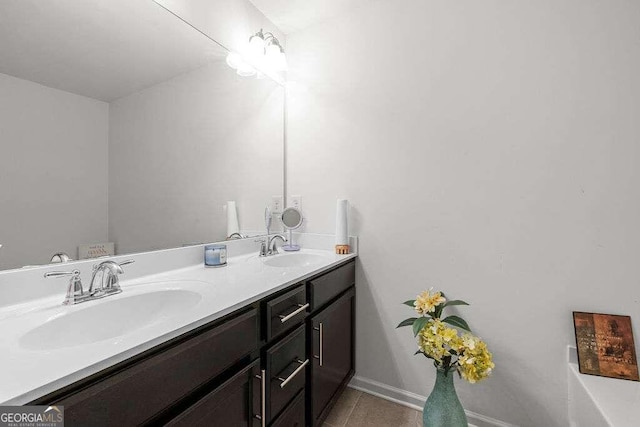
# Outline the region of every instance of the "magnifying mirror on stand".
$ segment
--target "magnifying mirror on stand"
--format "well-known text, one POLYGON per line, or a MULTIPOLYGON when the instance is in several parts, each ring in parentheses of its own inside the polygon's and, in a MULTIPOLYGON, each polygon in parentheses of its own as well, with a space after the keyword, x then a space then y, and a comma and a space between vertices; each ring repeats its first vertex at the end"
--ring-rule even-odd
POLYGON ((286 251, 300 251, 300 246, 293 243, 293 238, 292 231, 298 228, 302 225, 303 221, 303 217, 301 212, 298 208, 290 207, 284 210, 281 217, 284 227, 288 233, 288 240, 287 244, 283 245, 282 249, 286 251))

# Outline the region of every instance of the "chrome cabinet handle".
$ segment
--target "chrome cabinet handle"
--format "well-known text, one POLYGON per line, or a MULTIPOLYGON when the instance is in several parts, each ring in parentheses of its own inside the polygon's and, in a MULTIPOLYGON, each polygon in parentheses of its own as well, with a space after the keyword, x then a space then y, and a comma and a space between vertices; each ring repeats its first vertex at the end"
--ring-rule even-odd
POLYGON ((304 368, 309 362, 309 358, 304 361, 298 359, 295 361, 301 365, 293 371, 295 372, 292 373, 286 378, 277 377, 278 380, 281 381, 280 388, 284 388, 300 371, 304 369, 304 368))
POLYGON ((284 323, 293 317, 302 312, 306 310, 310 305, 311 304, 307 303, 303 305, 302 304, 298 304, 299 308, 287 315, 279 315, 281 323, 284 323))
POLYGON ((254 415, 255 418, 261 421, 261 427, 266 427, 266 373, 263 368, 260 375, 256 375, 255 377, 261 380, 261 414, 257 415, 254 415))
POLYGON ((314 327, 314 330, 319 331, 319 355, 317 356, 314 355, 314 359, 315 358, 319 360, 319 366, 322 367, 323 365, 323 324, 321 321, 318 328, 314 327))

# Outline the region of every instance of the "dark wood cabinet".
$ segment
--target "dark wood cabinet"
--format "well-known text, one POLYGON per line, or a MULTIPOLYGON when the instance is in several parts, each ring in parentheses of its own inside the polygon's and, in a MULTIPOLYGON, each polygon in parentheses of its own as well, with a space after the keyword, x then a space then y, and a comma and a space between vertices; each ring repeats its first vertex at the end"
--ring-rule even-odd
POLYGON ((309 362, 306 356, 306 335, 304 326, 301 326, 275 345, 267 350, 265 359, 268 383, 267 388, 268 392, 267 417, 268 422, 275 419, 295 397, 297 393, 305 388, 306 380, 306 366, 309 362))
POLYGON ((310 398, 312 425, 319 425, 326 417, 337 399, 337 395, 351 378, 354 372, 354 327, 353 316, 355 308, 355 291, 352 289, 311 318, 310 324, 312 332, 312 340, 311 349, 313 360, 311 365, 310 398))
POLYGON ((303 389, 287 408, 270 427, 305 427, 305 393, 303 389))
POLYGON ((196 427, 200 426, 205 427, 213 426, 228 427, 257 427, 261 425, 260 420, 257 416, 261 416, 261 382, 260 360, 256 360, 223 384, 208 394, 177 417, 170 421, 165 425, 175 427, 196 427))
POLYGON ((309 285, 310 302, 312 310, 317 310, 341 293, 355 285, 355 262, 350 262, 310 280, 309 285))
POLYGON ((65 406, 65 423, 70 426, 148 425, 246 427, 291 427, 316 426, 324 420, 354 372, 355 261, 350 261, 275 293, 224 317, 166 342, 107 369, 31 402, 35 405, 56 404, 65 406))
POLYGON ((181 343, 112 374, 89 386, 53 402, 65 407, 65 422, 69 425, 85 425, 89 419, 92 426, 135 425, 145 422, 221 373, 258 348, 258 311, 252 308, 181 343))
POLYGON ((306 288, 303 284, 275 298, 269 300, 265 303, 266 321, 266 333, 267 341, 270 341, 288 330, 304 321, 307 314, 307 308, 308 308, 306 288))

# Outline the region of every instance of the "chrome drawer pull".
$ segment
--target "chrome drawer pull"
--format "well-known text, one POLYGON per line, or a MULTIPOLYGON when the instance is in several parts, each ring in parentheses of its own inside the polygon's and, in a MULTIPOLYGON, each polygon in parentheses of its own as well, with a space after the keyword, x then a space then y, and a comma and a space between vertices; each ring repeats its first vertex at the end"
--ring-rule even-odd
POLYGON ((313 328, 314 330, 319 331, 319 356, 314 355, 314 359, 315 358, 319 360, 319 366, 322 367, 323 365, 323 324, 324 323, 320 322, 319 327, 315 327, 313 328))
POLYGON ((261 370, 261 375, 256 375, 255 377, 261 380, 261 415, 254 415, 255 418, 261 421, 261 427, 266 427, 266 374, 265 370, 261 370))
POLYGON ((302 304, 298 304, 299 308, 287 315, 279 315, 281 323, 284 323, 293 317, 302 312, 306 310, 310 305, 311 304, 307 303, 303 305, 302 304))
POLYGON ((309 363, 309 359, 302 361, 298 359, 298 360, 295 361, 301 365, 291 374, 285 379, 281 378, 282 377, 277 377, 278 380, 281 381, 280 388, 283 388, 309 363))

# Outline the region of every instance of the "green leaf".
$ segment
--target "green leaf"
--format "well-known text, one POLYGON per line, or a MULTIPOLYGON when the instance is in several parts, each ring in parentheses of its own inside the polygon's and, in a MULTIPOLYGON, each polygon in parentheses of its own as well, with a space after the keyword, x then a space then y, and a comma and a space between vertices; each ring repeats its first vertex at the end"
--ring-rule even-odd
POLYGON ((444 309, 444 305, 439 305, 435 307, 435 310, 432 317, 435 318, 440 318, 443 310, 444 309))
POLYGON ((406 326, 412 325, 417 318, 410 318, 401 322, 396 328, 398 328, 406 326))
POLYGON ((460 300, 449 300, 451 301, 447 301, 444 305, 444 307, 451 306, 466 305, 468 306, 469 304, 464 301, 460 300))
POLYGON ((413 308, 414 307, 415 300, 409 300, 407 301, 406 301, 402 304, 409 306, 413 308))
MULTIPOLYGON (((447 317, 441 320, 444 322, 454 326, 468 331, 471 332, 471 331, 466 321, 461 318, 458 316, 453 315, 447 317)), ((415 329, 415 324, 414 326, 414 331, 415 329)))
POLYGON ((416 319, 413 323, 413 328, 414 336, 417 336, 418 334, 430 320, 430 319, 425 317, 421 317, 416 319))

